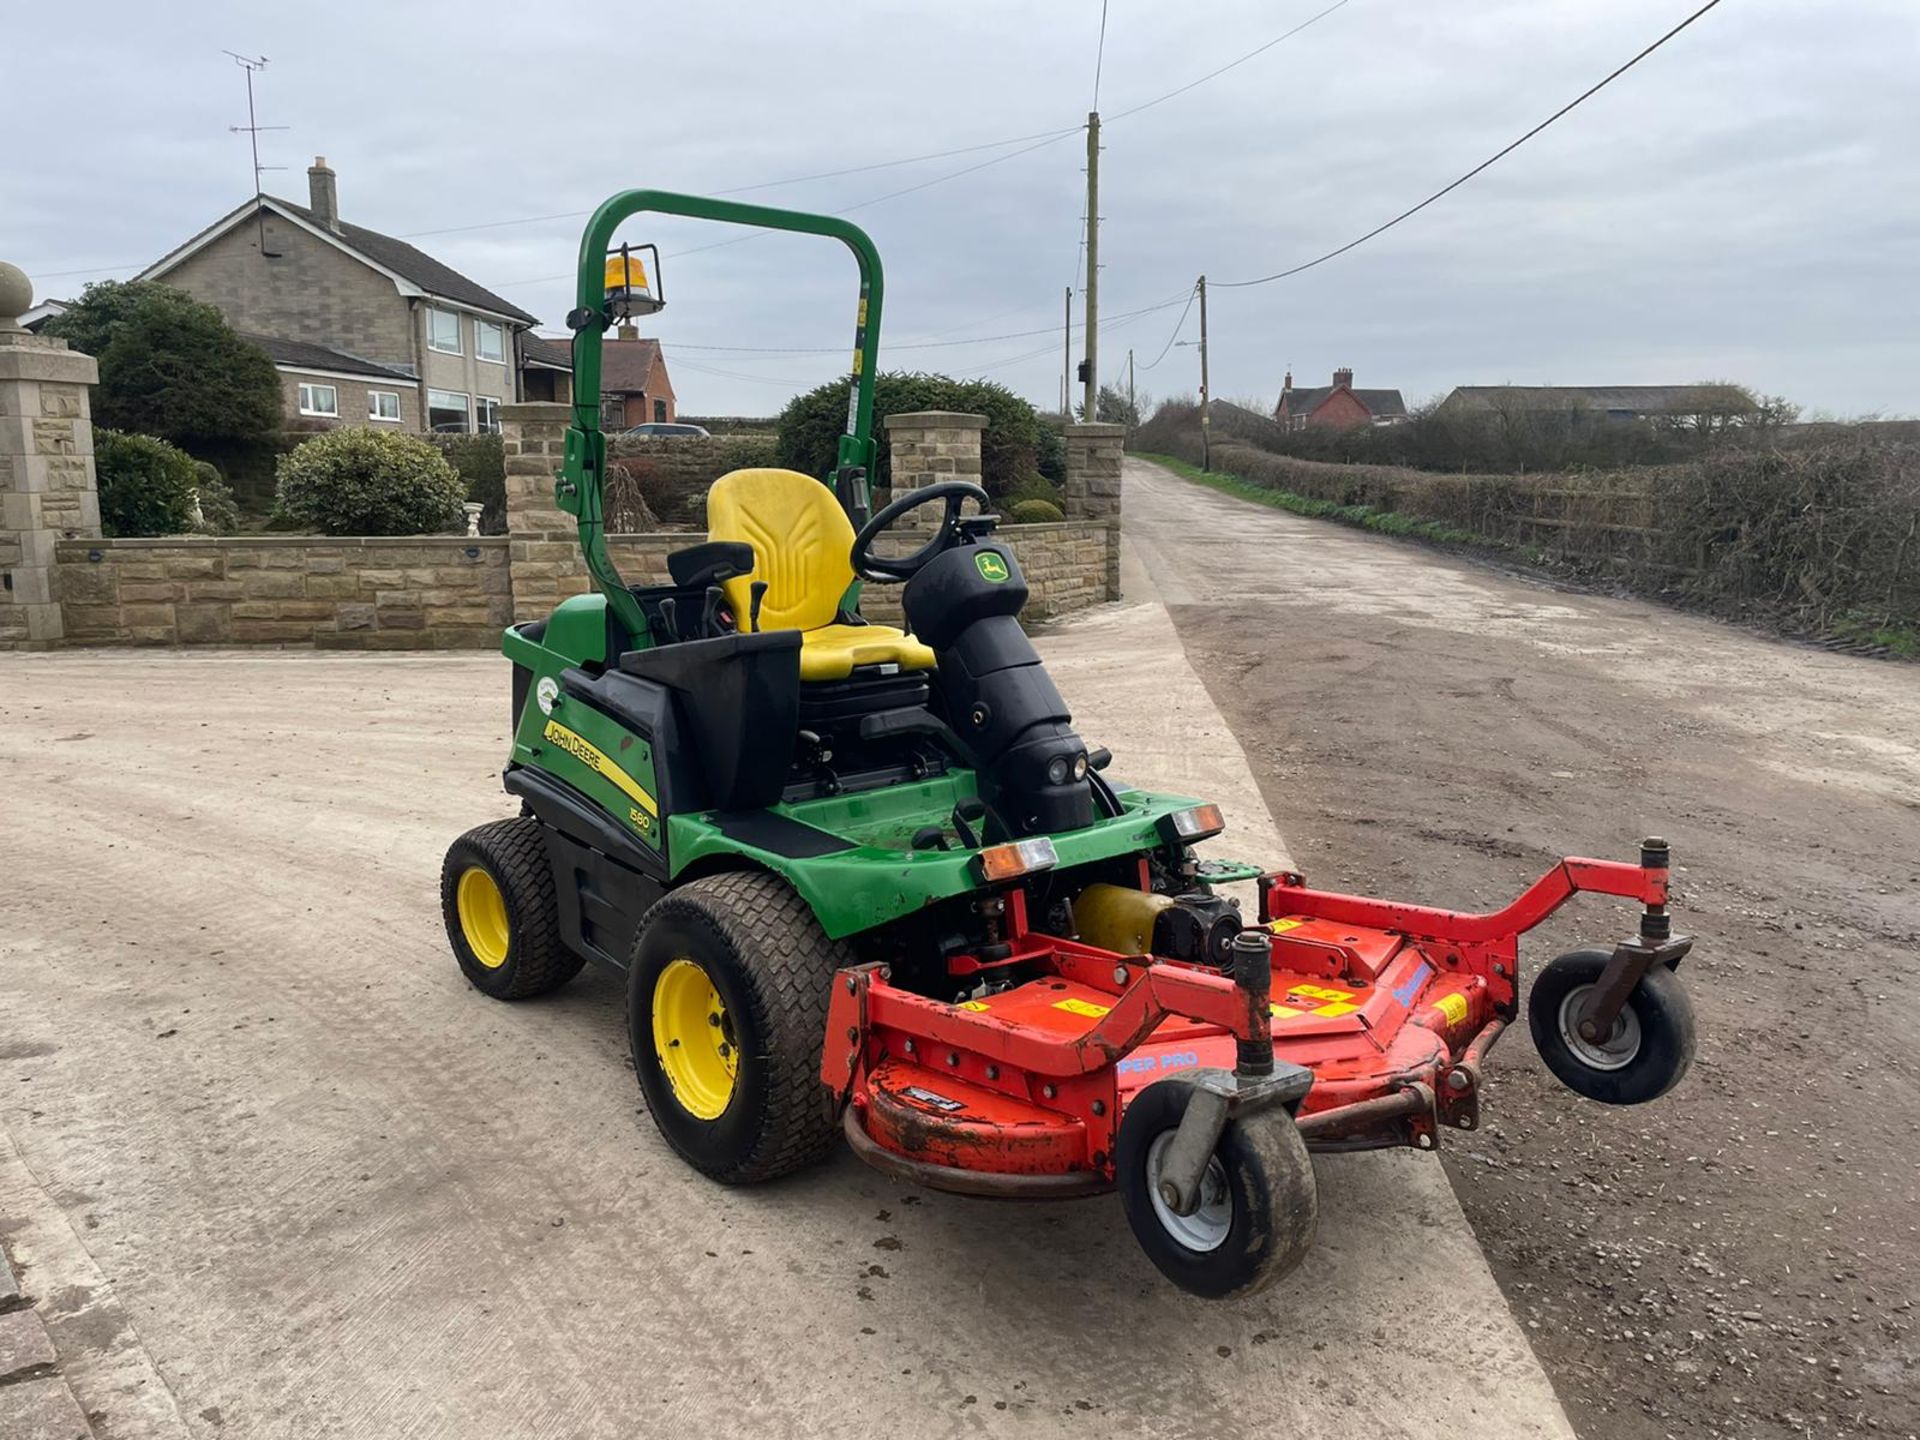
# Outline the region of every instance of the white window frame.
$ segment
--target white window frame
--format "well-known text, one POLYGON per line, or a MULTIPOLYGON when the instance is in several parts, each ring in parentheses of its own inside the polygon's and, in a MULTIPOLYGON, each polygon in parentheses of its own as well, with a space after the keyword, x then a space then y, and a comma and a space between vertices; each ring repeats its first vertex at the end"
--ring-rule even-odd
POLYGON ((370 423, 400 423, 403 418, 400 396, 398 392, 369 389, 368 393, 369 419, 370 423), (393 414, 380 414, 380 407, 377 402, 382 399, 391 399, 393 414))
POLYGON ((297 389, 298 410, 303 415, 335 419, 339 419, 338 387, 314 382, 300 382, 297 389), (320 392, 325 392, 330 400, 330 408, 322 409, 316 405, 320 392))
POLYGON ((476 433, 497 433, 499 429, 499 412, 503 402, 500 397, 481 395, 474 395, 473 400, 473 408, 471 422, 476 433), (483 407, 487 407, 490 418, 482 419, 483 407))
POLYGON ((475 358, 481 361, 504 365, 506 361, 506 328, 500 324, 476 318, 473 322, 475 338, 475 358), (487 354, 484 339, 489 333, 496 338, 497 351, 493 354, 487 354))
POLYGON ((464 392, 455 392, 429 389, 426 394, 424 418, 425 427, 429 433, 434 433, 435 422, 432 415, 436 409, 451 409, 456 407, 436 404, 435 396, 457 399, 464 413, 466 431, 461 433, 473 433, 473 407, 471 395, 464 392))
POLYGON ((463 355, 460 313, 431 306, 427 308, 427 347, 436 353, 455 355, 463 355), (436 319, 445 316, 453 321, 453 344, 449 347, 438 343, 435 328, 436 319))

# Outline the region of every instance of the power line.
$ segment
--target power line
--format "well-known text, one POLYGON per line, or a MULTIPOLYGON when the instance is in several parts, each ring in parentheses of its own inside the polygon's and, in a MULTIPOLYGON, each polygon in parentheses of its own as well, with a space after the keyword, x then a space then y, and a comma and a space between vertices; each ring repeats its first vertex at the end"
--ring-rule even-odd
POLYGON ((1096 57, 1096 65, 1091 109, 1097 111, 1099 107, 1099 97, 1104 54, 1104 40, 1107 23, 1108 0, 1102 0, 1101 14, 1096 57))
POLYGON ((1296 26, 1255 49, 1183 86, 1105 118, 1109 124, 1156 106, 1202 85, 1244 64, 1306 29, 1348 4, 1352 0, 1338 0, 1333 4, 1296 26))
MULTIPOLYGON (((674 349, 704 352, 779 355, 838 355, 844 352, 845 346, 821 347, 779 347, 711 345, 674 341, 674 349)), ((890 351, 956 347, 1060 333, 1059 327, 1047 326, 1029 330, 955 340, 927 340, 897 344, 882 344, 890 351)), ((1109 323, 1132 319, 1180 304, 1184 296, 1175 296, 1170 299, 1134 309, 1100 321, 1100 327, 1103 331, 1109 323)), ((1084 329, 1084 322, 1074 322, 1073 329, 1084 329)), ((1039 308, 1031 305, 1020 309, 1039 308)))
POLYGON ((1233 282, 1214 282, 1222 288, 1243 288, 1260 285, 1299 274, 1352 250, 1410 218, 1483 172, 1564 116, 1660 48, 1719 4, 1722 0, 1709 0, 1700 8, 1573 100, 1481 163, 1420 202, 1357 238, 1309 261, 1260 278, 1233 282))
MULTIPOLYGON (((1146 315, 1180 303, 1180 296, 1162 303, 1098 320, 1098 329, 1104 332, 1135 323, 1146 315)), ((983 366, 958 372, 963 377, 977 376, 1055 352, 1054 344, 1050 344, 1018 355, 993 361, 983 366)))
MULTIPOLYGON (((836 216, 842 216, 943 183, 1022 156, 1080 132, 1085 127, 1077 126, 1055 132, 1048 132, 1046 137, 1022 148, 904 188, 873 197, 827 213, 836 216)), ((765 238, 777 232, 755 229, 730 238, 668 254, 664 259, 676 259, 765 238)), ((493 288, 507 289, 574 278, 575 272, 505 282, 495 282, 493 288)))
MULTIPOLYGON (((773 180, 708 192, 712 196, 725 196, 864 173, 1026 143, 1030 141, 1061 138, 1081 128, 1074 126, 887 161, 773 180)), ((396 238, 407 239, 588 217, 595 212, 588 209, 410 232, 396 238)))
POLYGON ((1163 360, 1173 347, 1184 324, 1198 290, 1197 284, 1187 293, 1187 303, 1161 352, 1157 355, 1153 361, 1139 368, 1143 370, 1152 370, 1163 360))

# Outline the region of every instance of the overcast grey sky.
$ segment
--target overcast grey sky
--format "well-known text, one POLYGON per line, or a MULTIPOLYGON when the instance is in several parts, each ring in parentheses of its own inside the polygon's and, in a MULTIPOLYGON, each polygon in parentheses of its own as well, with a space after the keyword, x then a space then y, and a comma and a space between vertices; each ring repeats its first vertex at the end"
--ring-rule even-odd
MULTIPOLYGON (((268 190, 303 200, 314 154, 335 166, 343 218, 400 236, 582 209, 629 185, 708 192, 1073 127, 1092 106, 1100 1, 786 4, 356 3, 307 6, 95 0, 91 5, 6 5, 7 77, 0 84, 0 249, 55 296, 150 263, 249 193, 243 78, 222 48, 270 56, 259 86, 264 153, 268 190)), ((1214 393, 1272 402, 1288 364, 1303 384, 1350 365, 1359 384, 1402 387, 1411 403, 1462 383, 1655 383, 1727 377, 1831 413, 1920 413, 1920 6, 1913 0, 1726 0, 1693 28, 1493 170, 1381 239, 1293 280, 1212 295, 1214 393)), ((1332 15, 1224 76, 1107 127, 1102 164, 1102 314, 1115 315, 1182 294, 1202 270, 1215 282, 1263 275, 1347 241, 1442 185, 1556 109, 1696 7, 1693 0, 1352 0, 1332 15)), ((883 343, 972 339, 1056 326, 1079 251, 1084 138, 1074 135, 879 204, 861 203, 1025 149, 1020 146, 751 192, 762 203, 850 213, 876 237, 889 275, 883 343)), ((829 243, 776 235, 667 261, 668 310, 656 318, 684 410, 761 414, 844 367, 855 281, 850 259, 829 243), (739 353, 691 346, 836 347, 830 356, 739 353)), ((1241 56, 1330 4, 1110 0, 1099 108, 1111 118, 1241 56)), ((580 218, 419 236, 415 243, 560 329, 580 218)), ((883 355, 883 366, 986 374, 1047 405, 1058 402, 1058 332, 883 355)), ((1129 346, 1144 367, 1171 338, 1177 307, 1102 328, 1102 375, 1121 378, 1129 346)), ((1175 347, 1138 384, 1159 396, 1197 387, 1195 350, 1175 347)), ((658 221, 628 231, 672 254, 728 236, 710 226, 658 221)))

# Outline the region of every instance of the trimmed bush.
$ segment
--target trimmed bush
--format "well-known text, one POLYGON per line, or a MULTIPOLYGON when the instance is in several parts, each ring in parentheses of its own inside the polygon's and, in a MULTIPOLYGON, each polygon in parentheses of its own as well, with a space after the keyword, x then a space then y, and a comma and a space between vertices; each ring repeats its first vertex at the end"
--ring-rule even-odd
POLYGON ((194 491, 197 479, 194 461, 183 451, 156 437, 101 428, 94 430, 95 463, 102 531, 107 537, 140 537, 179 534, 191 529, 194 491))
POLYGON ((1008 517, 1011 524, 1031 524, 1060 522, 1065 518, 1063 510, 1051 500, 1032 498, 1019 500, 1008 507, 1008 517))
POLYGON ((367 536, 424 534, 446 530, 459 524, 466 487, 459 474, 432 443, 403 433, 352 427, 331 430, 307 440, 280 460, 277 469, 278 512, 286 519, 325 534, 367 536))

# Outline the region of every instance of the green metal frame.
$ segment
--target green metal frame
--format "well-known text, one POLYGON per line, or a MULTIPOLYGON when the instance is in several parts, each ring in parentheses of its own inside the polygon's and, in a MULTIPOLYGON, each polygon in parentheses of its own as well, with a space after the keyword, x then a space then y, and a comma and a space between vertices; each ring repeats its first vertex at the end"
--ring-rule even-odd
POLYGON ((871 239, 857 226, 837 218, 653 190, 629 190, 611 197, 594 213, 581 240, 576 309, 568 320, 573 328, 573 422, 567 431, 563 467, 555 483, 558 508, 577 518, 579 541, 590 573, 622 628, 634 636, 646 632, 644 614, 613 563, 607 549, 604 518, 605 436, 600 424, 603 333, 613 322, 604 298, 605 262, 617 227, 635 214, 652 212, 840 239, 852 251, 859 266, 860 286, 847 425, 838 445, 836 477, 857 466, 871 476, 875 450, 872 432, 874 382, 884 285, 881 261, 871 239))

